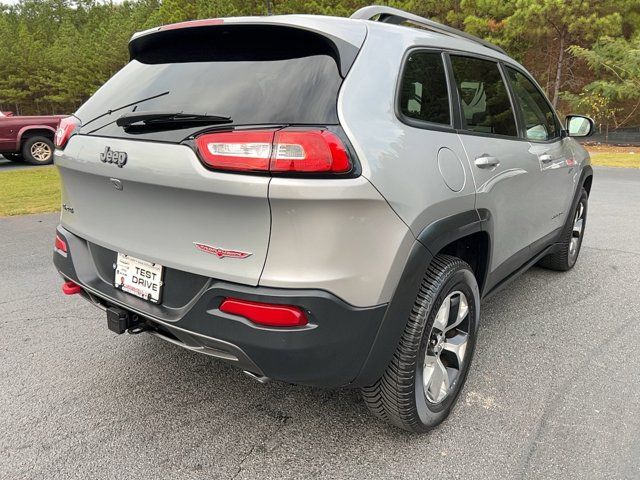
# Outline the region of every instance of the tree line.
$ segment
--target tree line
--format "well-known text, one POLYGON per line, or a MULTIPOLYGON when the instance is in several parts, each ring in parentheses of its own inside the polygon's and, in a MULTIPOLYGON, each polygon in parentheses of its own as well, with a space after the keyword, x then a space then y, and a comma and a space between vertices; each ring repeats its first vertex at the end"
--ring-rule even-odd
MULTIPOLYGON (((121 3, 93 0, 22 0, 14 5, 4 5, 0 2, 0 110, 10 110, 20 114, 71 113, 128 61, 127 43, 132 33, 159 25, 193 19, 246 15, 301 13, 347 16, 369 2, 349 0, 129 0, 121 3)), ((615 127, 640 125, 640 1, 631 0, 407 0, 384 3, 445 23, 486 39, 502 47, 532 72, 559 110, 592 115, 598 122, 615 127)))

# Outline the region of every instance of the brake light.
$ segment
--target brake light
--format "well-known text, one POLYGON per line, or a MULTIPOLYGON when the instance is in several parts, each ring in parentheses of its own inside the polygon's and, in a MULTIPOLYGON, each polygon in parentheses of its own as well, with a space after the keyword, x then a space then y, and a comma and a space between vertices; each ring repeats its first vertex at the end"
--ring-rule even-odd
POLYGON ((59 149, 63 149, 66 145, 69 139, 80 126, 80 121, 76 117, 71 116, 61 119, 55 135, 55 147, 59 149))
POLYGON ((196 139, 197 147, 203 162, 214 169, 251 172, 336 173, 345 173, 350 171, 352 167, 346 148, 338 136, 333 132, 322 129, 307 129, 291 128, 277 131, 265 130, 238 131, 204 134, 196 139))
POLYGON ((68 250, 66 242, 57 234, 56 234, 54 247, 57 250, 66 254, 68 250))
POLYGON ((164 25, 165 26, 161 26, 159 30, 165 31, 168 30, 180 29, 185 28, 207 26, 220 25, 224 23, 224 19, 203 19, 199 20, 194 20, 164 25))
POLYGON ((284 130, 275 133, 274 149, 270 165, 272 172, 324 172, 343 173, 349 171, 351 166, 347 152, 337 135, 327 130, 284 130))
POLYGON ((244 317, 252 322, 260 325, 276 327, 294 327, 307 325, 308 321, 303 310, 295 306, 271 304, 228 298, 222 302, 219 309, 223 312, 244 317))

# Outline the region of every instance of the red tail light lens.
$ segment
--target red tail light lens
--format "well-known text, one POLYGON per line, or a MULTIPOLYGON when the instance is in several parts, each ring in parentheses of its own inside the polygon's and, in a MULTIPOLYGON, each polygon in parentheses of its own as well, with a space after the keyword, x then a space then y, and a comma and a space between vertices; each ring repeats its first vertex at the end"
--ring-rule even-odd
POLYGON ((56 250, 60 251, 66 254, 68 250, 66 242, 58 235, 56 234, 55 240, 55 244, 54 245, 56 250))
POLYGON ((62 119, 60 123, 56 132, 54 141, 55 147, 59 149, 63 149, 66 145, 68 141, 73 134, 80 126, 80 122, 76 117, 71 116, 62 119))
POLYGON ((204 134, 196 139, 196 144, 201 157, 206 164, 215 169, 247 172, 340 173, 347 173, 353 168, 346 149, 338 136, 331 131, 320 129, 295 129, 291 128, 278 131, 262 130, 228 132, 204 134))
POLYGON ((260 325, 276 327, 294 327, 307 325, 308 321, 304 311, 298 307, 294 306, 270 304, 250 301, 227 298, 222 303, 219 308, 223 312, 244 317, 252 322, 260 325))
POLYGON ((324 172, 343 173, 349 171, 351 166, 347 152, 337 135, 327 130, 285 130, 276 132, 273 153, 271 161, 271 171, 278 172, 324 172))

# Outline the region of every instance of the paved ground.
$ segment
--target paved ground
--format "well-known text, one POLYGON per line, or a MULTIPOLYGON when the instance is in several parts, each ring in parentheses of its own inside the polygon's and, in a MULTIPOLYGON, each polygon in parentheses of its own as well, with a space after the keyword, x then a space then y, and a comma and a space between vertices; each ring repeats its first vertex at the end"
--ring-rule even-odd
POLYGON ((27 164, 23 162, 11 162, 7 160, 0 154, 0 172, 12 170, 16 170, 29 168, 33 168, 35 166, 27 164))
POLYGON ((597 169, 592 195, 586 239, 578 266, 567 275, 533 269, 483 306, 481 330, 472 372, 459 404, 448 421, 429 435, 411 436, 371 419, 355 391, 325 391, 276 383, 261 386, 230 367, 147 336, 117 336, 107 331, 103 314, 76 298, 65 298, 58 292, 60 283, 50 263, 55 215, 0 219, 0 435, 0 479, 175 478, 185 479, 270 478, 394 478, 398 479, 491 478, 640 478, 640 295, 640 171, 597 169))

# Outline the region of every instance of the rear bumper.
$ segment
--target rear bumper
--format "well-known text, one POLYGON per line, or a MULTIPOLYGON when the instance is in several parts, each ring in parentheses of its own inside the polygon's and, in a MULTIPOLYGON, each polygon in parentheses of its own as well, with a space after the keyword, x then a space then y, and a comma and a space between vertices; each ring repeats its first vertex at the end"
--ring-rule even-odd
POLYGON ((213 356, 255 374, 287 382, 326 387, 359 386, 370 382, 383 372, 376 372, 384 363, 372 351, 387 311, 387 304, 366 308, 354 307, 325 291, 308 289, 300 290, 245 286, 166 268, 162 304, 155 305, 116 289, 112 285, 113 269, 116 253, 93 244, 75 235, 62 227, 58 227, 58 234, 66 240, 69 249, 66 257, 54 251, 54 264, 62 276, 79 284, 84 290, 84 296, 100 307, 117 306, 137 315, 153 327, 155 335, 188 349, 213 356), (243 318, 223 313, 218 308, 222 300, 227 297, 300 306, 307 312, 309 324, 303 327, 281 329, 258 326, 243 318))

